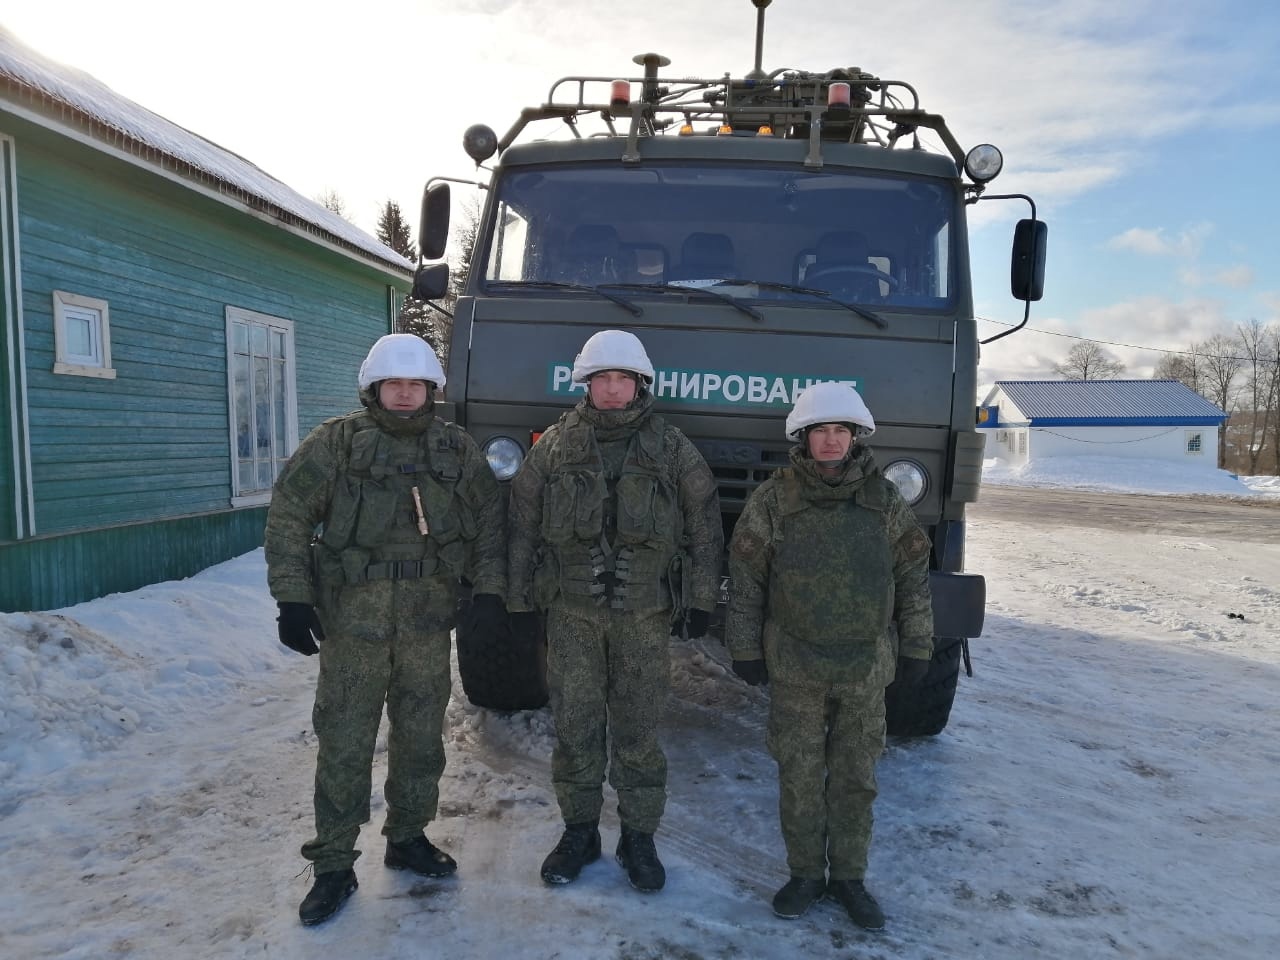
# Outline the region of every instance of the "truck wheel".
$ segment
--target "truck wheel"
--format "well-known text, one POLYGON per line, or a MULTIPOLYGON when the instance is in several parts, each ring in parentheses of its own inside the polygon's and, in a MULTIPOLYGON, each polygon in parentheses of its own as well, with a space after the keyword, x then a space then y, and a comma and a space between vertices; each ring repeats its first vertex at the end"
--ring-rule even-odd
POLYGON ((901 687, 895 680, 885 690, 887 734, 907 737, 936 735, 946 727, 954 700, 959 673, 963 640, 955 638, 935 638, 935 652, 924 680, 914 687, 901 687))
POLYGON ((464 691, 469 701, 476 706, 503 711, 537 709, 546 705, 549 698, 546 677, 546 642, 541 626, 533 636, 514 636, 509 623, 496 633, 488 634, 477 631, 471 617, 470 591, 466 591, 460 596, 456 643, 458 668, 464 691))

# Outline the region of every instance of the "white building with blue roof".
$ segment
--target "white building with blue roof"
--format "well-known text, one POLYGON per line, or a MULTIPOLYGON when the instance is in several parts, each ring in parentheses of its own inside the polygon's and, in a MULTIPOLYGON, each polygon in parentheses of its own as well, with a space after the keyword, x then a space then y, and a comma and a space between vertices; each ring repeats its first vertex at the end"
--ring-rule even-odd
POLYGON ((1176 380, 1048 380, 1044 381, 997 381, 980 404, 978 426, 987 433, 986 454, 1017 466, 1036 458, 1075 456, 1106 456, 1177 461, 1193 468, 1212 470, 1218 467, 1219 433, 1229 414, 1176 380))

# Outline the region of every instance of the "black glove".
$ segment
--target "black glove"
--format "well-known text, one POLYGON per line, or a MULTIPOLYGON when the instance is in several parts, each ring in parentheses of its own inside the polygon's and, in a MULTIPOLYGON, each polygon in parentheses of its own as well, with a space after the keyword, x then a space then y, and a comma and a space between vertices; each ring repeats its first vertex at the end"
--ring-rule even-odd
POLYGON ((325 640, 323 630, 313 605, 295 602, 278 602, 279 613, 277 619, 279 641, 294 651, 309 657, 318 653, 317 642, 325 640))
POLYGON ((734 673, 751 686, 759 686, 768 682, 768 671, 766 663, 763 659, 747 660, 735 660, 731 661, 734 673))
POLYGON ((671 634, 673 637, 686 638, 691 640, 703 638, 708 630, 710 622, 710 613, 700 609, 692 608, 687 611, 687 615, 673 622, 671 634))
POLYGON ((904 657, 898 657, 896 679, 902 686, 916 686, 924 680, 929 670, 930 661, 926 660, 904 657))
POLYGON ((501 632, 506 625, 507 615, 504 603, 500 597, 493 594, 481 593, 472 596, 467 632, 474 634, 486 634, 491 635, 501 632))

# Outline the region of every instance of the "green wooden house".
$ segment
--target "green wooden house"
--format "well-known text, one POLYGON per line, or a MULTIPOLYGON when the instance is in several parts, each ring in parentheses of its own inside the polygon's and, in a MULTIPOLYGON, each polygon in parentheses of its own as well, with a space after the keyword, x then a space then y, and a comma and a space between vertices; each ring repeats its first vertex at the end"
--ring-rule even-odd
POLYGON ((287 456, 314 424, 356 407, 356 371, 371 342, 391 329, 412 275, 410 262, 317 203, 306 199, 244 159, 114 93, 89 75, 46 59, 0 30, 0 611, 55 608, 162 580, 180 578, 259 546, 272 482, 287 456))

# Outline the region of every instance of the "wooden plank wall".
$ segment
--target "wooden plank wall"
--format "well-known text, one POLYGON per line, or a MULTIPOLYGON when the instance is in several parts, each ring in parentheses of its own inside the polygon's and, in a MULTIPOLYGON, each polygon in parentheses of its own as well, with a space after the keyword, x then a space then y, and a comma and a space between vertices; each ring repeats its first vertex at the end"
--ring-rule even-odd
POLYGON ((357 407, 355 374, 369 344, 388 329, 386 280, 314 245, 84 149, 59 150, 35 137, 18 140, 19 204, 32 463, 38 535, 226 509, 230 499, 231 455, 228 433, 225 308, 230 305, 294 320, 300 436, 322 419, 357 407), (52 374, 54 355, 52 290, 107 300, 115 380, 52 374))

